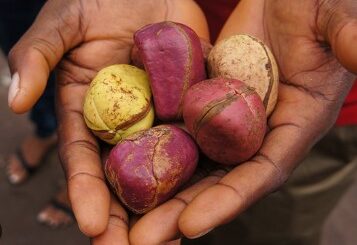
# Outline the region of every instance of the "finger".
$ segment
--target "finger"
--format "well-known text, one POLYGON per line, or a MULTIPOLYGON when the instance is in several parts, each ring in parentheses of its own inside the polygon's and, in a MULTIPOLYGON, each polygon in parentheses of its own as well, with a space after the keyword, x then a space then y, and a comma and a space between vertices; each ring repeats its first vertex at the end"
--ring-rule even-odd
POLYGON ((240 2, 231 14, 220 32, 217 41, 224 39, 236 34, 241 33, 247 33, 253 36, 262 37, 263 32, 263 25, 256 23, 263 23, 264 13, 264 4, 265 0, 258 0, 253 2, 251 1, 240 1, 240 2), (253 21, 246 21, 248 20, 255 20, 253 21))
POLYGON ((109 217, 110 195, 104 179, 99 149, 97 142, 91 133, 87 129, 83 119, 82 110, 82 104, 87 85, 83 84, 62 83, 64 84, 58 91, 58 100, 59 136, 59 155, 68 180, 68 187, 70 200, 81 231, 89 237, 93 237, 99 235, 106 229, 109 217))
POLYGON ((78 10, 73 6, 76 1, 48 1, 31 27, 10 52, 9 57, 9 63, 13 77, 9 92, 9 105, 14 112, 18 113, 22 113, 30 109, 35 103, 43 92, 45 88, 50 71, 55 67, 65 52, 79 43, 81 39, 81 23, 78 17, 78 10))
POLYGON ((277 177, 274 171, 262 163, 246 163, 236 169, 216 184, 199 194, 188 206, 182 213, 179 219, 179 228, 186 237, 193 239, 203 236, 216 227, 229 221, 243 211, 259 197, 263 196, 277 186, 277 177))
POLYGON ((209 32, 207 23, 203 12, 200 8, 194 1, 190 0, 177 0, 175 1, 166 1, 168 7, 166 19, 172 21, 182 23, 190 27, 196 32, 198 36, 205 40, 209 40, 209 32))
POLYGON ((195 184, 176 195, 175 197, 143 216, 133 227, 130 232, 130 240, 131 244, 162 244, 179 238, 181 234, 178 228, 178 220, 181 213, 192 200, 201 192, 218 182, 227 172, 223 170, 218 170, 210 173, 209 176, 201 180, 195 184))
POLYGON ((124 208, 120 205, 116 199, 112 195, 110 209, 110 213, 108 225, 104 233, 92 239, 92 245, 129 245, 128 232, 128 216, 124 208))
POLYGON ((134 225, 139 221, 142 216, 142 215, 133 214, 130 216, 129 225, 129 230, 131 230, 134 225))
POLYGON ((357 20, 353 22, 350 22, 343 26, 339 32, 331 40, 331 45, 334 52, 336 56, 339 61, 345 68, 354 73, 357 74, 357 49, 355 48, 357 41, 357 20))
POLYGON ((318 21, 318 28, 326 40, 331 46, 334 53, 342 65, 350 71, 357 74, 357 51, 355 47, 357 39, 357 7, 354 0, 348 0, 346 1, 340 1, 336 3, 335 1, 324 1, 319 8, 318 21))

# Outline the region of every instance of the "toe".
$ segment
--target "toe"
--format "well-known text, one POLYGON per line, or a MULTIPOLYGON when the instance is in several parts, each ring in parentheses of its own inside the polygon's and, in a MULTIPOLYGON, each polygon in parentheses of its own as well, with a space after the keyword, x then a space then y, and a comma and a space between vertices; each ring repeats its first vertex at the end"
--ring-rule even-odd
POLYGON ((55 228, 69 225, 73 222, 73 218, 68 214, 61 210, 54 208, 56 207, 49 206, 39 213, 37 217, 37 220, 41 223, 53 228, 55 228))
POLYGON ((26 171, 23 169, 18 161, 15 157, 11 157, 9 160, 9 164, 7 168, 7 173, 9 181, 12 184, 19 184, 23 182, 26 179, 27 175, 26 171))

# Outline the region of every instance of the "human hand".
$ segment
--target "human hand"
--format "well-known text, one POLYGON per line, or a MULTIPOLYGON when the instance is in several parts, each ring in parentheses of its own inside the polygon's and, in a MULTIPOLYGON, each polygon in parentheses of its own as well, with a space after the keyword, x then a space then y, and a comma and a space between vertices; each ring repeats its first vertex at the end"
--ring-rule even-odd
POLYGON ((208 38, 208 33, 205 20, 202 13, 192 0, 138 0, 134 1, 126 0, 49 0, 42 10, 32 26, 11 51, 9 58, 12 74, 16 74, 13 80, 17 79, 19 83, 14 82, 11 86, 9 94, 9 105, 14 112, 21 113, 30 109, 43 92, 50 71, 57 67, 57 114, 59 122, 59 154, 68 182, 68 190, 70 201, 81 231, 90 237, 97 237, 93 240, 93 244, 119 244, 128 244, 128 216, 124 209, 118 204, 114 198, 110 199, 109 191, 106 185, 100 158, 100 150, 97 141, 89 131, 84 122, 82 112, 84 96, 91 80, 100 69, 112 64, 129 62, 131 49, 133 45, 133 33, 146 24, 168 20, 184 23, 192 28, 203 38, 208 38))
POLYGON ((275 110, 268 121, 269 131, 260 150, 255 157, 231 170, 227 169, 207 168, 207 164, 201 164, 201 177, 206 176, 191 187, 184 190, 169 201, 145 215, 133 227, 130 232, 130 240, 135 244, 141 244, 143 240, 147 244, 156 244, 176 238, 182 234, 190 238, 194 238, 204 235, 212 229, 233 219, 255 202, 280 187, 312 147, 334 123, 346 95, 352 85, 354 76, 350 72, 357 72, 357 6, 353 0, 328 1, 308 0, 242 0, 226 24, 220 35, 220 39, 236 34, 248 34, 258 37, 269 46, 276 57, 280 72, 279 99, 275 110))

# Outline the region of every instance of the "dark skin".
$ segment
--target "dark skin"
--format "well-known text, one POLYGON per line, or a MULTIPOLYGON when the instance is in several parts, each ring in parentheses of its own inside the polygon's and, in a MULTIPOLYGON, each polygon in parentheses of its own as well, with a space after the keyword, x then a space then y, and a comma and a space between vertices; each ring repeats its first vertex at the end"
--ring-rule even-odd
POLYGON ((288 178, 317 140, 333 125, 341 105, 355 78, 351 72, 357 72, 357 54, 354 48, 357 42, 357 4, 351 1, 303 1, 261 0, 259 1, 242 1, 226 24, 220 35, 220 39, 239 33, 247 33, 260 38, 270 47, 276 57, 280 72, 279 99, 275 110, 268 122, 270 131, 266 136, 262 147, 254 158, 229 172, 211 173, 211 177, 206 178, 192 188, 186 190, 178 196, 188 204, 183 205, 173 200, 144 217, 131 230, 132 237, 149 239, 154 234, 161 234, 152 241, 158 240, 167 232, 158 232, 159 227, 151 225, 159 222, 160 218, 165 216, 170 205, 177 206, 176 220, 173 219, 171 229, 165 228, 173 233, 177 222, 179 231, 189 237, 197 237, 216 227, 233 219, 256 201, 279 188, 288 178), (144 227, 153 227, 144 232, 144 227), (347 71, 342 64, 351 71, 347 71))
POLYGON ((86 128, 82 116, 83 97, 90 80, 100 68, 115 63, 128 63, 132 43, 131 34, 142 25, 167 19, 185 23, 192 27, 204 38, 208 34, 200 12, 191 1, 167 1, 144 1, 139 10, 131 5, 133 1, 88 1, 81 5, 79 1, 68 1, 67 5, 61 1, 51 0, 47 5, 33 27, 14 48, 10 56, 12 71, 20 73, 20 91, 10 105, 15 112, 23 112, 29 109, 41 93, 49 71, 61 60, 58 70, 58 112, 60 124, 60 156, 67 175, 70 199, 81 230, 93 239, 93 244, 112 244, 118 242, 136 244, 160 244, 176 239, 182 234, 191 238, 198 237, 234 218, 259 199, 278 189, 288 178, 317 140, 323 136, 333 124, 346 95, 352 85, 357 68, 357 3, 353 0, 315 1, 307 0, 243 0, 228 20, 220 35, 220 39, 239 33, 247 33, 262 39, 269 46, 276 57, 280 72, 279 99, 275 110, 269 119, 269 130, 262 147, 254 158, 232 169, 217 169, 203 163, 195 183, 164 204, 138 219, 128 228, 128 215, 113 197, 110 204, 110 194, 105 184, 101 167, 97 141, 86 128), (133 14, 132 9, 143 12, 133 14), (111 2, 117 4, 106 5, 111 2))
POLYGON ((12 73, 18 72, 20 77, 20 89, 14 99, 9 101, 11 109, 18 113, 24 112, 32 106, 43 91, 50 70, 57 66, 58 83, 57 90, 57 111, 59 123, 59 154, 68 182, 68 190, 70 201, 81 231, 89 237, 95 237, 94 244, 110 244, 107 239, 120 237, 128 243, 128 219, 127 214, 117 201, 111 201, 110 193, 105 181, 101 163, 99 146, 97 140, 86 127, 83 119, 82 110, 84 97, 90 82, 96 73, 101 69, 111 64, 126 63, 130 62, 130 53, 133 45, 132 34, 146 24, 168 20, 185 23, 193 28, 201 37, 208 37, 208 31, 203 14, 192 0, 176 0, 172 1, 160 0, 110 0, 86 1, 72 0, 62 1, 53 0, 47 2, 34 24, 12 50, 9 57, 12 73))

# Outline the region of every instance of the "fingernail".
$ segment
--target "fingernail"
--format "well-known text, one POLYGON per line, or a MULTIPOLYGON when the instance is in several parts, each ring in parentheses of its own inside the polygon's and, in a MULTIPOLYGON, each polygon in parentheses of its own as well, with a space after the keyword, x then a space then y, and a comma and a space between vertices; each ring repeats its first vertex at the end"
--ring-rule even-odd
POLYGON ((19 84, 20 80, 19 73, 17 72, 15 73, 14 73, 11 79, 11 82, 8 94, 8 104, 10 108, 12 104, 19 91, 19 84))
POLYGON ((212 228, 209 229, 203 232, 198 234, 199 235, 188 237, 190 239, 194 239, 199 238, 205 235, 214 229, 212 228))

